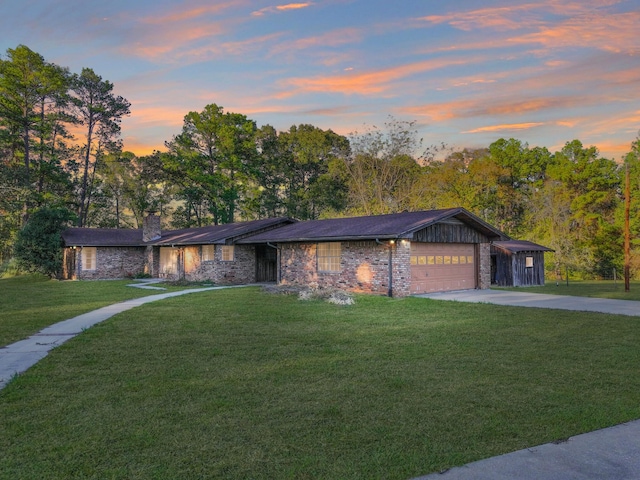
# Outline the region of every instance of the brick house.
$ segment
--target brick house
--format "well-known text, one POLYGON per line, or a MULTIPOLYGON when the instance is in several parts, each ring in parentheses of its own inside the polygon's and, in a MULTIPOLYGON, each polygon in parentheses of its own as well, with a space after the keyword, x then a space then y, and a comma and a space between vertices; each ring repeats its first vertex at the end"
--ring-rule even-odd
POLYGON ((114 279, 146 274, 151 276, 176 280, 181 279, 192 281, 207 280, 222 284, 241 284, 276 280, 275 251, 264 245, 236 245, 237 241, 249 235, 263 232, 294 222, 287 218, 278 218, 161 232, 159 216, 151 214, 144 218, 143 229, 118 229, 68 228, 62 235, 64 244, 63 279, 114 279))
MULTIPOLYGON (((497 256, 495 247, 512 240, 494 227, 462 208, 298 222, 285 217, 161 232, 159 216, 150 215, 145 218, 142 230, 71 228, 64 232, 65 252, 65 278, 76 279, 121 278, 142 273, 155 277, 196 281, 205 280, 220 284, 243 284, 259 282, 272 282, 327 287, 399 297, 422 293, 490 287, 496 271, 495 261, 506 262, 506 256, 497 256)), ((544 258, 541 251, 535 256, 536 272, 540 267, 544 273, 544 258)))
POLYGON ((268 244, 277 247, 278 283, 333 287, 362 292, 382 294, 399 297, 420 293, 490 287, 491 283, 490 242, 509 239, 506 235, 462 208, 448 209, 363 217, 330 219, 294 223, 263 233, 250 236, 237 243, 244 245, 268 244))

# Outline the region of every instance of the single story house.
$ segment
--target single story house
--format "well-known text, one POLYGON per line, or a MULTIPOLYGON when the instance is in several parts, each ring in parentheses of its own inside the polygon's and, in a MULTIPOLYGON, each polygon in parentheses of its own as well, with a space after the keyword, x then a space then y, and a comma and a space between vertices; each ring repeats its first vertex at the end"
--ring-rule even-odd
POLYGON ((529 241, 511 240, 492 242, 491 247, 492 273, 492 284, 500 286, 533 286, 544 285, 545 281, 544 254, 553 250, 529 241))
POLYGON ((162 232, 160 226, 160 216, 152 214, 145 217, 142 229, 68 228, 62 235, 64 246, 63 279, 105 279, 122 278, 144 274, 155 278, 182 279, 193 281, 208 280, 217 283, 237 284, 276 281, 276 262, 275 251, 265 245, 249 246, 236 245, 237 241, 249 235, 264 232, 295 221, 288 218, 277 218, 192 228, 162 232))
POLYGON ((292 223, 270 231, 250 236, 237 243, 244 245, 266 244, 276 246, 278 255, 278 283, 340 288, 354 291, 383 294, 400 297, 419 293, 491 287, 490 242, 509 239, 506 235, 461 207, 448 209, 350 218, 340 218, 292 223))
MULTIPOLYGON (((506 261, 492 246, 513 242, 508 236, 461 207, 437 210, 298 222, 285 217, 161 232, 159 216, 151 214, 145 218, 142 230, 71 228, 63 233, 65 248, 65 279, 121 278, 144 273, 154 277, 191 280, 207 280, 221 284, 242 284, 260 282, 273 282, 335 288, 400 297, 420 293, 479 288, 489 288, 498 270, 494 263, 506 261)), ((543 276, 543 261, 535 257, 535 265, 541 264, 543 276)))

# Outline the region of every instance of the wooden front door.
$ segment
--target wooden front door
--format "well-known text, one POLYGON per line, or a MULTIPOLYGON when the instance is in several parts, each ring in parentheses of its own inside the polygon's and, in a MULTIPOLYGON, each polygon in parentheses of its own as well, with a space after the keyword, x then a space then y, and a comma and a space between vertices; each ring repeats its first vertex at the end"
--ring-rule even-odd
POLYGON ((267 245, 256 245, 256 282, 277 282, 277 250, 274 248, 267 245))

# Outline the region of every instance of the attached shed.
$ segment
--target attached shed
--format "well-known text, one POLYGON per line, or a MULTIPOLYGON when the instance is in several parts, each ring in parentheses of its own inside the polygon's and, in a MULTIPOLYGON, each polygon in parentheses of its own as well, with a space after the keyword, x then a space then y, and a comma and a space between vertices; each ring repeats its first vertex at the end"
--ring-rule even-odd
POLYGON ((496 241, 491 244, 492 284, 500 286, 533 286, 544 285, 545 280, 544 253, 554 250, 528 241, 509 240, 507 241, 496 241))

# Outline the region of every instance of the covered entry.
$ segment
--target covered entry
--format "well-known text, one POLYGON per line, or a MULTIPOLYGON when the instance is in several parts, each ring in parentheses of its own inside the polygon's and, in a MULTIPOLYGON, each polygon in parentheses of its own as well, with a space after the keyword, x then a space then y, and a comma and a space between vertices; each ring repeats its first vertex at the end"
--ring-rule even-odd
POLYGON ((475 244, 447 243, 426 243, 412 242, 410 262, 411 266, 411 285, 410 290, 411 294, 469 289, 476 288, 477 281, 475 244))
POLYGON ((271 246, 265 245, 256 245, 256 282, 277 282, 277 250, 271 246))

